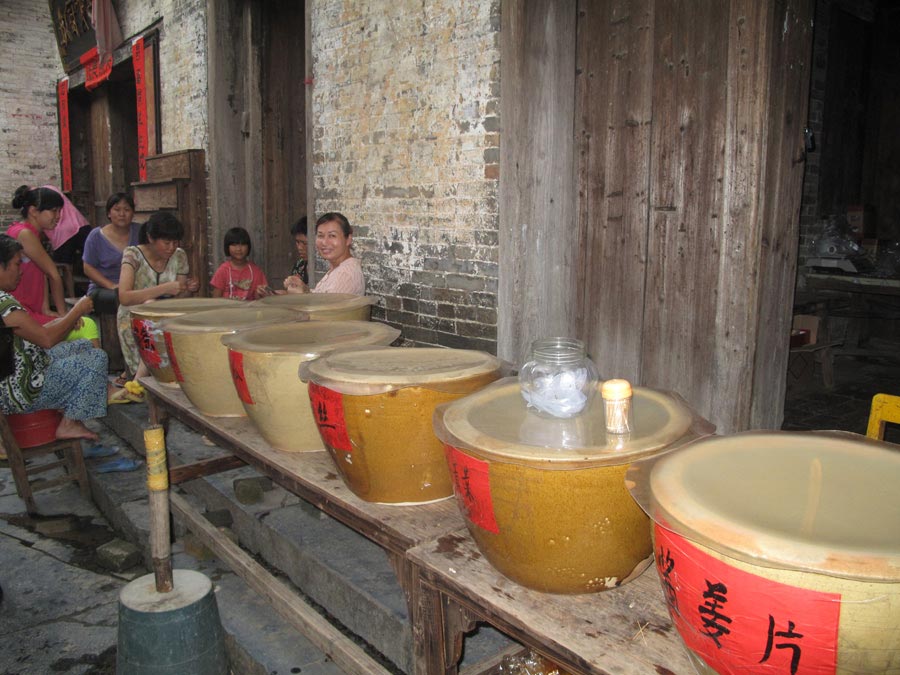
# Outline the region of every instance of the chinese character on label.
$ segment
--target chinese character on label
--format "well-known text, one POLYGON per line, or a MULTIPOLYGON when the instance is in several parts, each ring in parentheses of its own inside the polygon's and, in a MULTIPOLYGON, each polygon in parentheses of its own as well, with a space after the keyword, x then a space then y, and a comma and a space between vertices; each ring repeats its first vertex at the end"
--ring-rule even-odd
POLYGON ((834 675, 836 671, 837 645, 841 603, 841 595, 792 586, 742 569, 703 551, 683 537, 654 523, 656 565, 672 619, 688 648, 700 656, 712 670, 723 675, 743 675, 747 673, 779 675, 834 675))
POLYGON ((347 452, 352 452, 352 445, 348 434, 344 415, 343 398, 340 393, 314 383, 309 383, 308 388, 313 415, 325 444, 335 450, 347 452))
POLYGON ((159 368, 161 364, 161 357, 157 349, 153 335, 153 327, 152 322, 141 319, 133 319, 132 324, 132 329, 141 359, 151 368, 159 368))
POLYGON ((488 462, 468 456, 452 446, 445 443, 445 448, 455 493, 467 518, 474 524, 494 534, 499 534, 499 529, 494 512, 490 488, 489 466, 488 462))

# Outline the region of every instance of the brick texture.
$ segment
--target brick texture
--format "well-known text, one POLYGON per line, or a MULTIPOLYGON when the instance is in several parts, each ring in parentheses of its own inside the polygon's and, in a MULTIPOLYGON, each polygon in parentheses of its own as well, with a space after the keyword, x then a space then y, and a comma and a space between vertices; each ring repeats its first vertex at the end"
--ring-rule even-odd
POLYGON ((319 0, 313 4, 313 175, 316 192, 315 212, 341 211, 354 227, 355 254, 362 260, 369 293, 383 298, 373 315, 401 329, 407 342, 496 351, 496 312, 498 265, 499 98, 499 2, 459 3, 442 0, 426 3, 411 2, 319 0))
POLYGON ((4 228, 21 217, 10 205, 15 190, 19 185, 60 184, 60 172, 56 99, 56 82, 62 71, 47 3, 33 0, 4 0, 0 5, 0 226, 4 228))

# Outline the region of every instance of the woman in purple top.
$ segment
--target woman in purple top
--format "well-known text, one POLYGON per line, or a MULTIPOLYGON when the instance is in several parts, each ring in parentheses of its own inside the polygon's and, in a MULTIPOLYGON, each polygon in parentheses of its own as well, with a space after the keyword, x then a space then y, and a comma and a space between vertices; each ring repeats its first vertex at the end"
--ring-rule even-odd
POLYGON ((140 225, 132 222, 134 215, 134 202, 128 194, 120 192, 109 197, 105 206, 109 223, 92 231, 88 236, 83 251, 84 274, 92 281, 87 292, 100 289, 95 298, 95 307, 101 312, 115 313, 117 309, 117 293, 123 252, 126 247, 138 245, 140 225))

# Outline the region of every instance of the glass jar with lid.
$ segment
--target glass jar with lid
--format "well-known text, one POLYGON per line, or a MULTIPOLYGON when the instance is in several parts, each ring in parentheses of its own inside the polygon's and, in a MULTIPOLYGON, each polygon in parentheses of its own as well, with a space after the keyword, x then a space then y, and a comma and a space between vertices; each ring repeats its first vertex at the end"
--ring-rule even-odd
POLYGON ((522 395, 531 410, 539 414, 557 418, 569 418, 577 415, 586 409, 595 392, 599 376, 596 366, 586 354, 584 343, 579 340, 565 337, 553 337, 535 340, 532 345, 531 359, 520 369, 519 378, 522 395))

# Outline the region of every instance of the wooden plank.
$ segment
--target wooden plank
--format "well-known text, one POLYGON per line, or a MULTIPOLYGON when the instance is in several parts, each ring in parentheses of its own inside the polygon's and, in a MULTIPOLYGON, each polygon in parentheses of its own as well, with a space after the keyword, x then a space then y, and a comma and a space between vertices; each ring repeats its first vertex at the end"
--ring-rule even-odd
POLYGON ((699 3, 656 2, 654 35, 652 159, 650 181, 650 224, 643 332, 641 336, 642 384, 679 391, 700 414, 721 425, 713 415, 721 391, 734 383, 721 381, 716 370, 718 346, 716 342, 717 296, 726 289, 718 289, 719 259, 726 228, 722 190, 725 169, 723 152, 727 112, 725 90, 727 56, 728 2, 706 1, 699 3))
POLYGON ((577 252, 578 337, 583 338, 604 376, 640 381, 640 336, 643 326, 647 241, 652 108, 653 0, 619 0, 601 3, 583 3, 579 6, 575 125, 576 158, 579 193, 577 252))
POLYGON ((175 485, 202 477, 245 466, 245 462, 241 459, 232 455, 210 458, 189 464, 173 467, 168 470, 170 484, 175 485))
POLYGON ((144 61, 147 126, 148 145, 147 149, 148 157, 156 155, 161 149, 161 135, 159 131, 160 104, 159 97, 159 74, 158 70, 159 54, 159 38, 157 33, 151 38, 145 40, 144 61))
MULTIPOLYGON (((541 593, 519 586, 496 571, 484 558, 467 532, 463 530, 413 548, 408 555, 418 570, 425 593, 440 593, 443 605, 456 604, 476 618, 486 621, 514 639, 539 652, 568 671, 601 675, 640 673, 694 673, 685 649, 669 617, 661 589, 653 566, 634 580, 620 587, 598 593, 568 596, 541 593)), ((418 620, 430 620, 427 611, 418 620)))
POLYGON ((154 212, 161 209, 174 210, 179 209, 178 196, 178 186, 175 182, 167 184, 146 184, 137 183, 133 184, 133 195, 136 211, 154 212))
POLYGON ((170 499, 174 514, 183 521, 191 531, 253 589, 264 597, 281 615, 347 673, 382 675, 389 672, 366 654, 364 650, 329 623, 285 584, 274 577, 236 544, 219 532, 180 495, 171 492, 170 499))
POLYGON ((805 161, 803 129, 807 119, 814 0, 782 0, 775 3, 768 30, 769 68, 771 74, 768 94, 767 131, 763 178, 759 191, 761 225, 758 309, 755 336, 754 382, 747 426, 752 428, 778 429, 782 426, 789 354, 789 341, 785 336, 790 334, 799 242, 799 217, 805 161))
POLYGON ((501 117, 504 127, 500 172, 500 244, 498 308, 498 356, 518 362, 526 358, 534 338, 574 334, 576 320, 575 265, 578 248, 575 205, 573 121, 576 26, 575 4, 548 0, 514 0, 504 4, 501 20, 501 117))
POLYGON ((147 182, 180 180, 188 180, 192 179, 191 164, 191 154, 181 151, 147 157, 147 182))

